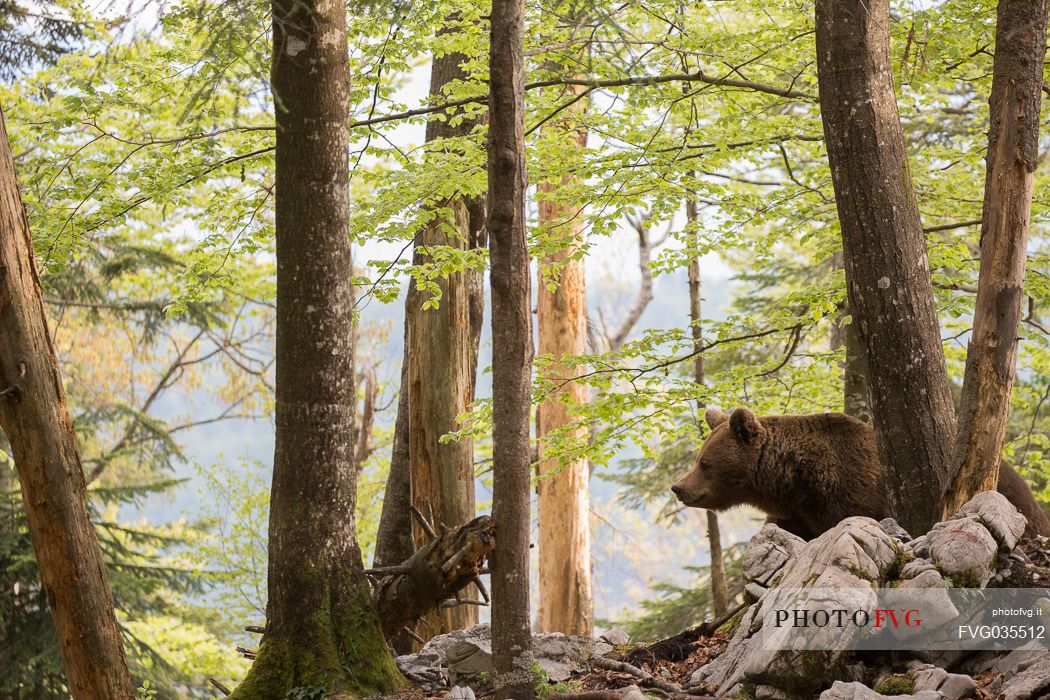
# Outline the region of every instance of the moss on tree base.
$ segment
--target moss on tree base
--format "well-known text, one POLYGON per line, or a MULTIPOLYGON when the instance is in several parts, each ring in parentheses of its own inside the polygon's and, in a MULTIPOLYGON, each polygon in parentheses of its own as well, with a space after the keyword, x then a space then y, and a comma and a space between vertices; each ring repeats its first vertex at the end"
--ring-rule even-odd
POLYGON ((335 634, 334 622, 328 614, 320 613, 308 622, 305 635, 302 625, 294 638, 266 635, 247 677, 229 697, 238 700, 304 700, 323 697, 360 698, 396 691, 408 684, 397 668, 373 612, 360 613, 357 624, 345 624, 343 634, 335 634))

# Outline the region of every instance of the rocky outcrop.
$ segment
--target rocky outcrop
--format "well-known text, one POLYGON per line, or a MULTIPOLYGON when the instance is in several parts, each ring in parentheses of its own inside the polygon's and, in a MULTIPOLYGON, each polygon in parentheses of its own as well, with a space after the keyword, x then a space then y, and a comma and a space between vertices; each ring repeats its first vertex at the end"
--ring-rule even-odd
MULTIPOLYGON (((913 539, 891 519, 849 518, 808 543, 768 523, 745 549, 743 569, 748 592, 758 600, 745 612, 724 654, 694 672, 690 684, 717 688, 718 692, 730 696, 756 687, 772 697, 809 697, 823 690, 822 700, 884 698, 857 677, 867 675, 869 682, 877 676, 877 668, 853 676, 855 682, 843 682, 854 653, 846 650, 800 649, 788 643, 778 643, 768 628, 769 612, 783 600, 779 592, 797 589, 835 589, 852 596, 875 595, 875 588, 929 589, 934 599, 952 587, 982 587, 1013 580, 1025 557, 1016 549, 1027 520, 998 492, 982 492, 965 504, 956 516, 933 527, 928 533, 913 539)), ((968 675, 921 663, 932 659, 920 657, 908 674, 902 697, 963 699, 976 696, 976 682, 968 675)), ((1026 700, 1050 687, 1050 665, 1034 664, 1003 678, 1000 697, 1026 700)), ((965 653, 944 652, 933 656, 947 666, 964 657, 965 653)), ((954 616, 955 610, 944 593, 944 615, 954 616)))
MULTIPOLYGON (((431 690, 449 685, 465 687, 469 684, 478 687, 484 686, 492 670, 491 630, 487 623, 463 630, 459 630, 432 638, 418 653, 397 657, 396 662, 404 675, 425 689, 431 690)), ((629 642, 629 637, 621 630, 611 630, 595 640, 585 637, 550 633, 533 635, 533 659, 551 681, 564 681, 580 670, 593 655, 604 653, 629 642)))

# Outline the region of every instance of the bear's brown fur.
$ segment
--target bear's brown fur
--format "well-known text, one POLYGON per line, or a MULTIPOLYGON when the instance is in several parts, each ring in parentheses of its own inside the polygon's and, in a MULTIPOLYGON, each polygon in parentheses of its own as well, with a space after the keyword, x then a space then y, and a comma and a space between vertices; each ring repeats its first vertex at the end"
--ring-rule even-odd
MULTIPOLYGON (((873 430, 868 424, 841 413, 757 417, 750 409, 740 408, 730 414, 710 409, 705 416, 712 432, 702 446, 693 468, 670 489, 685 506, 722 510, 738 505, 751 505, 766 513, 772 522, 810 540, 850 516, 867 516, 878 520, 890 516, 881 467, 877 457, 873 430)), ((1027 485, 1009 464, 1001 464, 998 489, 1029 520, 1025 535, 1050 535, 1050 523, 1027 485)))

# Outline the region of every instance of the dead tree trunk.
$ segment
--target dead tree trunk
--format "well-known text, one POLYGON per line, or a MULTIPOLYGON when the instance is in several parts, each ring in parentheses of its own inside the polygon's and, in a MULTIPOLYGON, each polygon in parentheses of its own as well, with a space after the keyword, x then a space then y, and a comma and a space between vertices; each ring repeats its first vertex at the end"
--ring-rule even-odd
MULTIPOLYGON (((569 404, 582 404, 588 400, 587 387, 567 379, 583 371, 554 363, 547 372, 562 386, 538 406, 536 416, 539 462, 538 524, 539 538, 539 599, 537 622, 538 631, 590 636, 593 631, 593 604, 590 551, 589 462, 585 457, 563 463, 545 458, 545 436, 572 423, 569 404)), ((574 176, 568 175, 560 183, 544 182, 539 184, 539 224, 554 235, 563 235, 572 242, 544 259, 542 267, 555 267, 558 271, 557 286, 552 290, 539 280, 537 312, 538 353, 555 357, 587 354, 587 321, 585 267, 583 258, 572 259, 583 239, 584 221, 582 208, 559 202, 556 195, 560 187, 572 183, 574 176)), ((587 107, 584 100, 580 99, 561 113, 563 117, 548 127, 555 138, 564 138, 570 147, 581 150, 586 146, 587 131, 578 124, 587 107)), ((584 88, 573 86, 562 91, 562 100, 582 98, 584 88)), ((585 423, 573 429, 572 439, 586 441, 588 431, 585 423)))
POLYGON ((1046 46, 1047 0, 1000 0, 998 10, 992 86, 989 104, 990 120, 985 193, 980 243, 981 257, 973 330, 968 347, 959 417, 956 450, 957 467, 946 494, 944 513, 949 516, 978 491, 996 487, 1016 367, 1017 341, 1024 291, 1025 266, 1034 177, 1037 161, 1043 69, 1046 46))
POLYGON ((940 338, 924 236, 910 176, 891 75, 888 0, 816 0, 816 34, 820 104, 841 229, 849 303, 866 355, 878 452, 886 473, 891 506, 900 523, 911 532, 924 532, 941 514, 940 504, 930 494, 942 493, 953 466, 955 415, 940 338))
POLYGON ((0 113, 0 424, 10 444, 20 483, 32 543, 57 634, 61 657, 72 696, 78 700, 130 700, 134 696, 101 552, 85 503, 85 484, 76 436, 65 406, 65 396, 47 326, 30 234, 18 187, 10 145, 3 117, 0 113))
MULTIPOLYGON (((433 512, 437 521, 452 527, 467 522, 474 516, 473 442, 468 437, 447 445, 440 442, 441 436, 459 428, 457 416, 469 410, 473 402, 484 290, 481 272, 465 269, 437 280, 441 298, 438 309, 423 310, 423 299, 411 281, 406 299, 404 360, 395 439, 395 460, 404 456, 404 462, 392 463, 386 491, 395 497, 389 509, 385 503, 376 547, 384 550, 383 564, 394 564, 386 555, 396 556, 400 562, 406 554, 403 542, 393 548, 393 540, 406 537, 420 547, 427 540, 418 528, 413 531, 406 504, 411 503, 425 512, 433 512)), ((483 247, 485 206, 481 198, 453 197, 439 205, 452 216, 439 216, 419 234, 414 249, 415 264, 428 262, 428 247, 438 245, 463 249, 483 247)), ((472 608, 446 609, 421 621, 415 632, 423 638, 477 624, 477 611, 472 608)), ((461 67, 465 57, 457 52, 434 57, 432 64, 430 95, 441 100, 446 85, 467 76, 461 67)), ((468 136, 478 121, 469 118, 454 125, 433 119, 427 126, 426 141, 432 146, 441 139, 468 136)))
POLYGON ((490 18, 490 78, 488 154, 488 197, 490 248, 490 283, 492 292, 493 378, 493 518, 499 544, 492 557, 493 618, 492 622, 495 700, 532 700, 533 690, 529 592, 530 477, 530 407, 531 367, 533 358, 529 258, 525 237, 524 66, 523 53, 524 13, 523 0, 493 0, 490 18))
POLYGON ((349 195, 348 73, 345 4, 332 0, 275 0, 272 7, 274 39, 271 79, 276 104, 275 209, 277 285, 276 350, 276 438, 269 526, 267 629, 250 672, 231 697, 258 700, 279 700, 295 687, 324 687, 328 692, 367 695, 390 692, 404 683, 388 650, 372 601, 356 536, 355 513, 353 323, 352 261, 348 235, 349 195))
MULTIPOLYGON (((694 242, 694 247, 688 270, 690 320, 693 343, 696 354, 694 358, 694 381, 699 386, 703 386, 705 382, 702 330, 702 286, 697 245, 699 237, 697 208, 695 200, 691 198, 686 201, 687 224, 694 242)), ((715 618, 724 614, 728 606, 728 593, 718 517, 715 510, 705 510, 709 545, 712 606, 715 618)), ((702 415, 705 402, 701 399, 698 403, 698 415, 702 415)))

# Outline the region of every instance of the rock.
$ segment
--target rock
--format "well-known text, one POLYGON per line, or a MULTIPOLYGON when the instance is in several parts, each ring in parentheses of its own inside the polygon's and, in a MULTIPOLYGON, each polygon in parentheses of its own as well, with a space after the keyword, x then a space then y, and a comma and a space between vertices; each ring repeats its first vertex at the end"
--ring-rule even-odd
POLYGON ((615 628, 608 631, 599 636, 599 641, 603 641, 613 646, 625 645, 630 643, 630 636, 621 629, 615 628))
POLYGON ((1042 664, 1033 664, 1005 682, 1000 690, 997 700, 1044 700, 1050 692, 1050 665, 1042 664))
POLYGON ((965 674, 949 673, 941 685, 937 688, 944 696, 948 700, 962 700, 975 697, 977 692, 977 685, 973 678, 965 674))
POLYGON ((914 691, 931 690, 937 690, 940 686, 947 678, 948 672, 943 669, 931 665, 917 670, 912 673, 914 680, 914 691))
POLYGON ((751 598, 756 600, 762 597, 762 596, 768 589, 760 584, 753 582, 749 582, 745 584, 745 591, 751 598))
POLYGON ((447 685, 446 670, 443 659, 436 653, 421 653, 406 655, 396 657, 395 662, 402 674, 414 682, 425 688, 431 689, 447 685))
POLYGON ((473 689, 468 686, 462 686, 456 685, 451 688, 450 692, 444 696, 444 700, 477 700, 473 689))
POLYGON ((950 577, 957 586, 984 587, 991 578, 995 570, 998 551, 998 544, 989 532, 976 518, 971 516, 947 521, 940 524, 928 534, 932 561, 945 576, 950 577))
POLYGON ((743 554, 742 572, 745 582, 754 582, 765 588, 773 583, 773 579, 786 563, 805 544, 805 540, 792 534, 772 523, 767 523, 749 542, 743 554))
MULTIPOLYGON (((452 683, 475 679, 483 674, 492 674, 491 630, 487 623, 463 630, 458 630, 432 638, 418 653, 397 658, 398 666, 407 677, 419 683, 445 685, 445 674, 452 683)), ((588 637, 568 636, 558 633, 532 635, 534 659, 552 681, 564 681, 595 653, 595 645, 588 637)))
POLYGON ((1003 551, 1012 551, 1023 534, 1028 520, 1010 503, 1006 497, 996 491, 985 491, 977 494, 962 506, 957 517, 973 514, 990 533, 1003 551))
POLYGON ((569 636, 559 633, 548 633, 544 634, 533 635, 533 651, 534 659, 547 674, 551 681, 559 682, 568 679, 579 666, 593 655, 593 644, 589 638, 580 636, 569 636))
POLYGON ((614 646, 603 641, 598 641, 594 643, 593 652, 594 656, 603 656, 610 653, 614 650, 614 646))
POLYGON ((915 538, 904 545, 905 549, 918 558, 928 558, 929 554, 929 543, 927 535, 923 535, 915 538))
POLYGON ((904 564, 899 574, 899 579, 904 580, 909 580, 915 578, 928 571, 932 571, 936 572, 936 568, 930 560, 921 558, 916 558, 904 564))
POLYGON ((931 564, 931 568, 924 570, 916 575, 900 582, 897 588, 907 589, 911 588, 924 589, 940 588, 945 589, 949 588, 948 584, 941 575, 931 564))
POLYGON ((1027 649, 1019 649, 1013 651, 1001 658, 995 666, 996 670, 1008 679, 1034 666, 1046 667, 1050 666, 1050 652, 1027 649))
MULTIPOLYGON (((778 595, 781 590, 798 589, 841 589, 844 595, 865 597, 856 607, 865 607, 876 602, 873 586, 882 583, 897 556, 893 539, 871 518, 851 517, 808 543, 803 543, 785 565, 777 588, 770 589, 747 611, 724 653, 715 660, 694 672, 690 683, 703 682, 717 687, 721 694, 745 681, 771 686, 796 695, 810 695, 839 677, 850 652, 842 649, 822 651, 777 649, 768 636, 760 634, 765 612, 785 603, 778 595)), ((752 562, 773 561, 776 548, 760 545, 771 557, 753 555, 752 562)), ((767 525, 763 530, 769 540, 780 535, 767 525)), ((794 631, 784 627, 785 634, 794 631)), ((752 574, 761 567, 754 566, 752 574)))
POLYGON ((891 696, 880 694, 858 682, 845 683, 837 680, 833 685, 819 696, 819 700, 940 700, 944 697, 940 692, 933 690, 923 690, 910 695, 897 695, 891 696))
POLYGON ((796 696, 776 687, 767 685, 760 685, 754 688, 753 694, 754 700, 796 700, 796 696))
POLYGON ((912 539, 909 533, 900 526, 895 519, 889 517, 879 521, 879 524, 890 536, 902 542, 908 542, 912 539))

